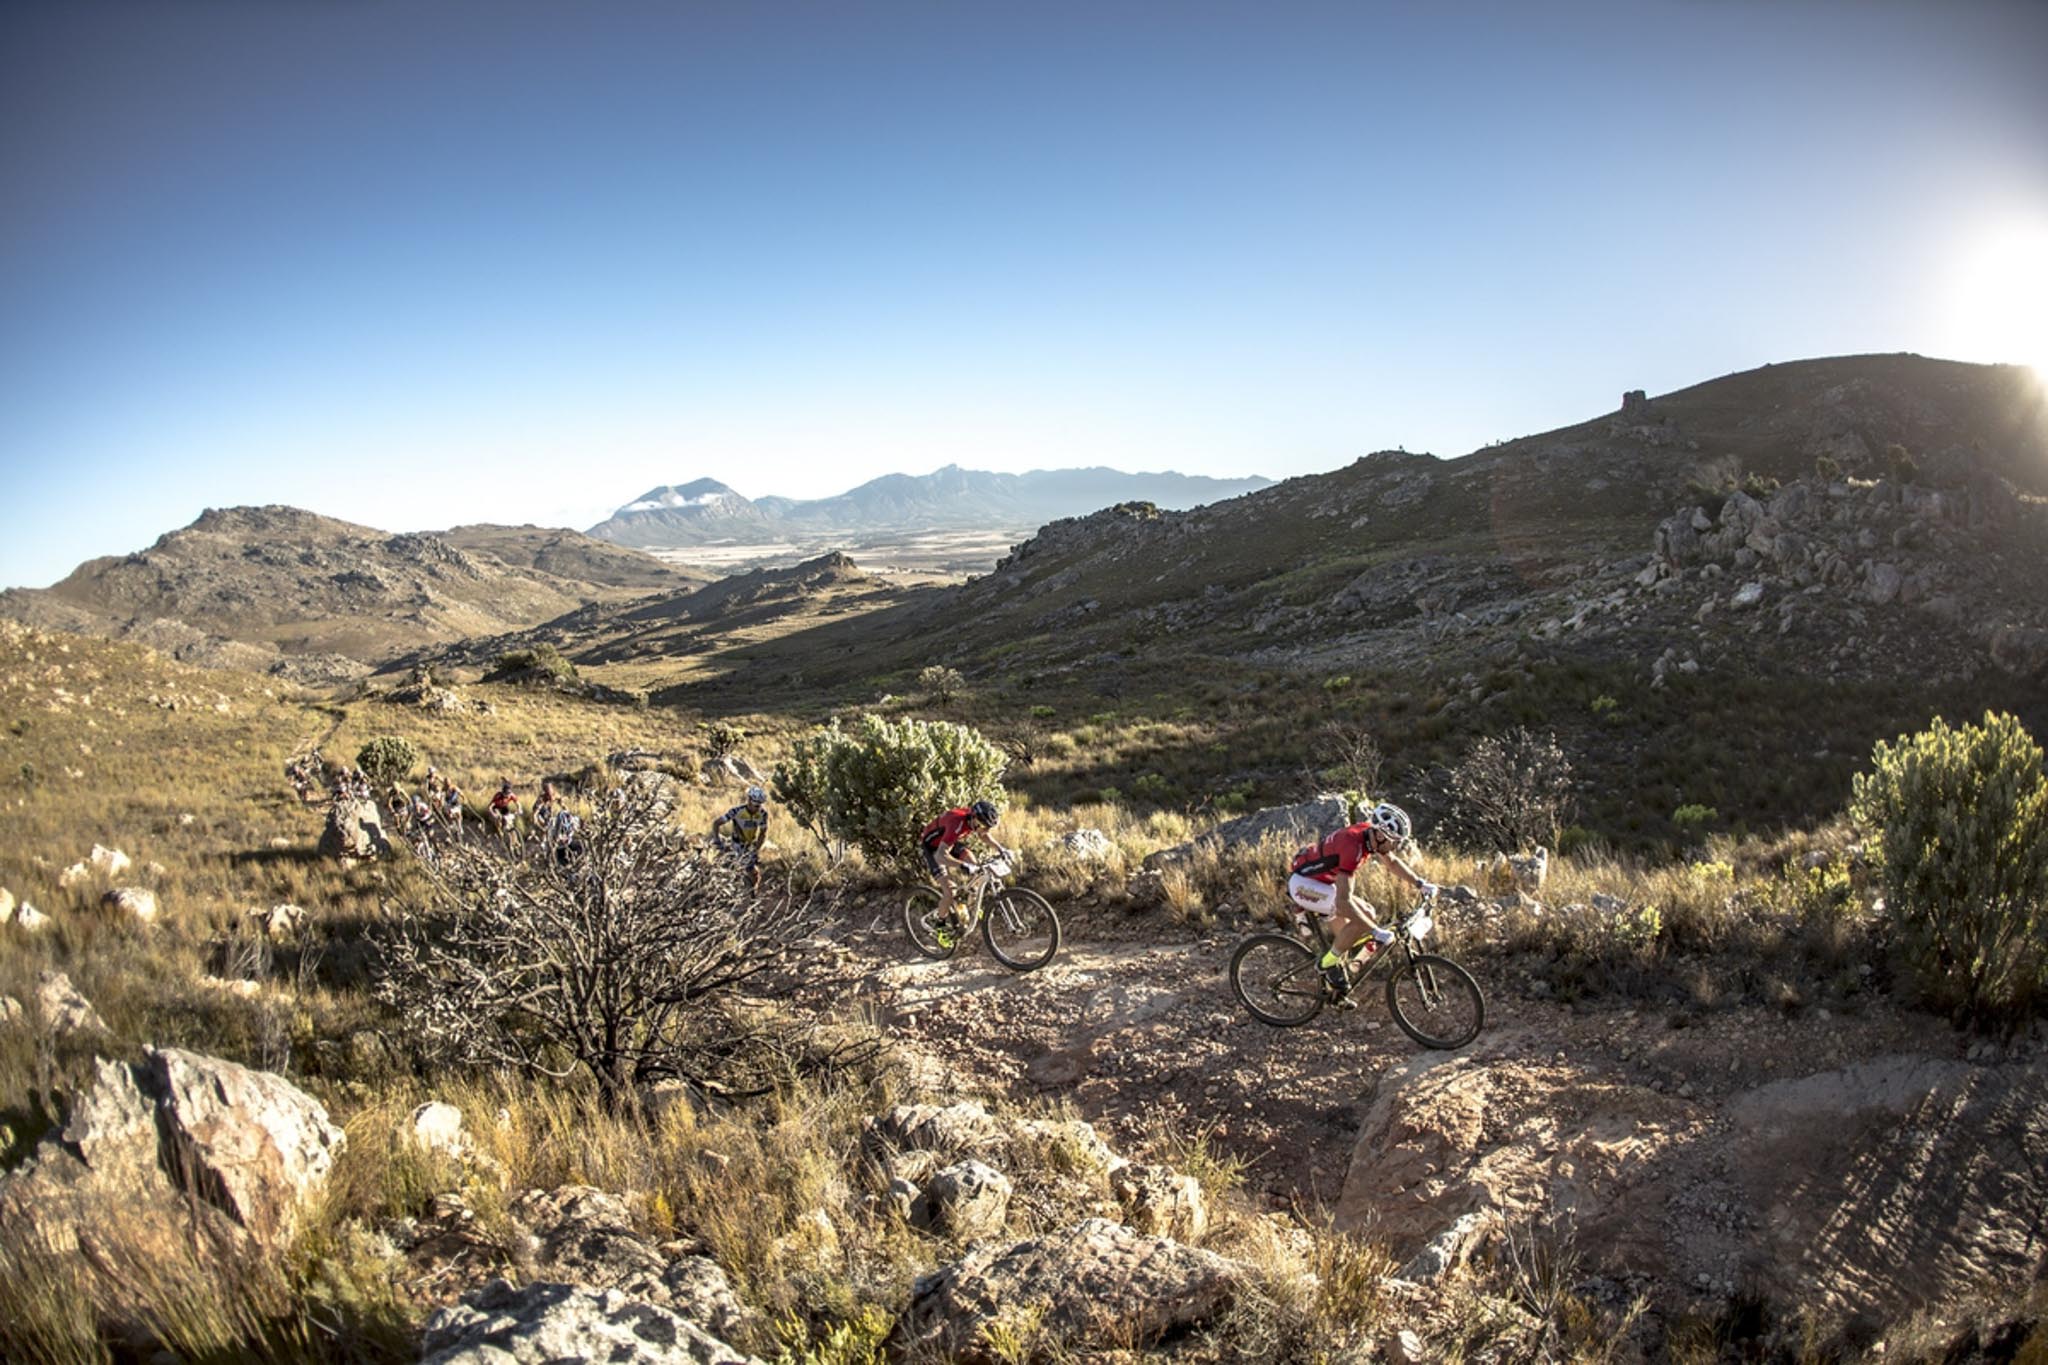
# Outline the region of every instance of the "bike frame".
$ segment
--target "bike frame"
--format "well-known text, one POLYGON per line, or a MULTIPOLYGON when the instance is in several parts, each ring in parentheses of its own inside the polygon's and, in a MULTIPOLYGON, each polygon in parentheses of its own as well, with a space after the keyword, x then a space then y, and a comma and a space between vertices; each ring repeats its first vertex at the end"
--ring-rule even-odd
MULTIPOLYGON (((1415 938, 1402 927, 1396 927, 1395 943, 1382 946, 1364 958, 1363 966, 1351 980, 1354 991, 1395 956, 1393 949, 1397 943, 1404 951, 1405 957, 1410 960, 1418 956, 1415 938)), ((1334 940, 1329 928, 1329 919, 1303 911, 1297 914, 1297 934, 1299 920, 1308 920, 1309 935, 1318 947, 1318 962, 1322 954, 1331 951, 1334 940)), ((1349 960, 1358 963, 1363 942, 1370 941, 1369 937, 1354 946, 1349 960)))

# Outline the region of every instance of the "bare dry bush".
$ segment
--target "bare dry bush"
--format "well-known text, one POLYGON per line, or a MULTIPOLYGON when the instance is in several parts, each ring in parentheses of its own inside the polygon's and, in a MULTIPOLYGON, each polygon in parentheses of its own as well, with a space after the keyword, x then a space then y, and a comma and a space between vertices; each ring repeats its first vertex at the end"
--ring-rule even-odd
POLYGON ((703 857, 646 789, 628 788, 621 800, 594 812, 573 844, 511 852, 492 841, 420 848, 423 893, 398 907, 378 984, 378 995, 405 1018, 428 1058, 566 1077, 578 1073, 594 1083, 607 1111, 627 1105, 640 1088, 665 1080, 682 1080, 711 1095, 761 1094, 818 1062, 814 1010, 771 1008, 828 992, 836 971, 796 946, 827 918, 823 901, 753 895, 727 867, 703 857))

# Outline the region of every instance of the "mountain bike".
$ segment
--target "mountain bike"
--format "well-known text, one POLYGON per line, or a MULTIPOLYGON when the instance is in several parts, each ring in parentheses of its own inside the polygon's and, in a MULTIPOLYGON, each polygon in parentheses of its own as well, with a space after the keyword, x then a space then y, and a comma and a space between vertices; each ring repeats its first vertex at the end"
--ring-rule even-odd
POLYGON ((1475 980, 1462 966, 1441 955, 1418 951, 1434 926, 1429 899, 1415 910, 1390 944, 1352 959, 1353 979, 1349 990, 1342 991, 1327 980, 1318 963, 1332 943, 1327 920, 1301 912, 1295 915, 1297 933, 1265 932, 1248 937, 1235 949, 1228 971, 1233 993, 1255 1019, 1278 1028, 1306 1025, 1327 1005, 1355 996, 1368 977, 1386 970, 1386 999, 1395 1022, 1418 1044, 1432 1049, 1455 1049, 1468 1044, 1485 1023, 1484 998, 1475 980))
POLYGON ((936 961, 950 958, 978 924, 989 951, 1003 965, 1018 973, 1032 971, 1051 961, 1062 941, 1062 928, 1053 907, 1037 892, 1004 884, 1013 869, 1009 860, 998 857, 973 866, 952 914, 942 912, 943 899, 938 888, 927 884, 914 887, 906 894, 903 913, 906 930, 917 952, 936 961))

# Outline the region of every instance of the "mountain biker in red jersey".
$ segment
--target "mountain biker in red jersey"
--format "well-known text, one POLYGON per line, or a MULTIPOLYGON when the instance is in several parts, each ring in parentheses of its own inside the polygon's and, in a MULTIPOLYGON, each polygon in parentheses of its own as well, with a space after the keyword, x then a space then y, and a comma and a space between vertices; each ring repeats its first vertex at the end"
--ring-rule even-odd
POLYGON ((962 869, 973 867, 972 861, 961 847, 961 840, 970 837, 982 837, 1000 854, 1009 856, 1011 852, 987 832, 997 823, 999 812, 993 801, 982 799, 968 806, 951 808, 924 827, 920 836, 920 847, 927 867, 941 894, 940 915, 957 918, 957 894, 950 864, 962 869), (948 855, 941 859, 941 849, 948 855))
POLYGON ((1355 873, 1365 862, 1379 856, 1402 878, 1429 896, 1438 890, 1397 855, 1413 831, 1408 815, 1398 807, 1384 801, 1354 824, 1325 836, 1314 846, 1297 855, 1288 884, 1289 897, 1304 910, 1332 919, 1333 940, 1319 964, 1330 984, 1343 994, 1350 988, 1349 951, 1370 931, 1376 949, 1393 941, 1394 933, 1378 925, 1371 906, 1355 893, 1355 873))

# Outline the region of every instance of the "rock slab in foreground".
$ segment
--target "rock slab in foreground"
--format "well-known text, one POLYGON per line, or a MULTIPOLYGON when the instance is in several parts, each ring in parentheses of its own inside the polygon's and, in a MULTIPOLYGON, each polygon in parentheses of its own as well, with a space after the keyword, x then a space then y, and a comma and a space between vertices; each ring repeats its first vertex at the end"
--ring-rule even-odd
POLYGON ((760 1365, 756 1358, 743 1354, 674 1313, 616 1290, 596 1290, 576 1285, 542 1282, 519 1288, 499 1279, 434 1315, 424 1329, 422 1365, 551 1365, 555 1362, 599 1361, 622 1365, 760 1365))
POLYGON ((990 1361, 988 1328, 1007 1324, 1021 1329, 1031 1322, 1042 1346, 1145 1343, 1209 1319, 1226 1306, 1245 1274, 1243 1267, 1216 1254, 1136 1232, 1106 1219, 1090 1219, 1047 1236, 1006 1245, 980 1244, 959 1261, 917 1281, 910 1306, 896 1325, 890 1346, 896 1351, 973 1363, 990 1361))

